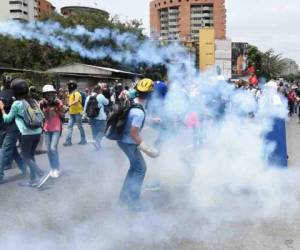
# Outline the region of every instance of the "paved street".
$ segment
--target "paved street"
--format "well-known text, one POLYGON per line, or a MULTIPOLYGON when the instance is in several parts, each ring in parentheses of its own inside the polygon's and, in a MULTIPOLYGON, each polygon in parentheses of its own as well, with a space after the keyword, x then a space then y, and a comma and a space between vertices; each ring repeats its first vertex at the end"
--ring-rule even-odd
MULTIPOLYGON (((25 180, 16 178, 17 170, 11 170, 7 172, 10 182, 0 187, 0 212, 1 216, 0 231, 0 250, 22 249, 27 250, 63 249, 74 250, 130 249, 145 250, 159 249, 242 250, 269 250, 300 249, 300 232, 299 215, 285 222, 278 218, 274 218, 267 220, 239 222, 228 221, 222 224, 193 216, 195 211, 184 209, 185 199, 172 200, 172 195, 162 189, 160 192, 145 192, 143 196, 154 206, 148 211, 143 213, 131 213, 117 206, 118 193, 127 169, 127 164, 123 155, 111 142, 105 141, 103 152, 96 153, 91 144, 84 146, 75 145, 78 141, 74 140, 74 147, 61 149, 61 162, 63 173, 62 177, 57 180, 50 180, 41 192, 23 185, 25 180)), ((300 133, 300 126, 296 118, 288 122, 288 138, 290 166, 297 171, 297 166, 300 161, 299 145, 300 133)), ((46 154, 36 157, 43 169, 47 170, 48 166, 46 154)), ((150 161, 148 165, 149 169, 146 184, 152 177, 152 170, 154 163, 150 161)), ((285 209, 289 210, 289 204, 285 204, 285 209)), ((74 136, 78 138, 77 128, 74 136)), ((90 132, 89 127, 85 130, 90 132)))

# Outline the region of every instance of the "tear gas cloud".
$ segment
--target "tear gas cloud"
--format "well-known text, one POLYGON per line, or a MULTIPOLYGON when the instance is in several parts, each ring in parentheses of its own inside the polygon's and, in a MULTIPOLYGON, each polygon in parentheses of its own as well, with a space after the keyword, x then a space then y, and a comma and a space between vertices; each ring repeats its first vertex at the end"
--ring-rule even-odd
MULTIPOLYGON (((169 88, 161 116, 170 123, 164 132, 165 141, 161 149, 161 156, 155 160, 147 159, 148 170, 146 182, 159 178, 162 189, 151 210, 143 214, 133 214, 115 209, 114 205, 103 206, 103 204, 113 204, 117 197, 126 168, 127 163, 124 157, 117 161, 115 156, 104 152, 101 157, 112 168, 92 170, 85 167, 99 161, 95 156, 87 154, 83 165, 74 157, 77 172, 84 174, 89 181, 72 186, 72 194, 61 193, 64 195, 50 214, 46 224, 43 212, 48 206, 38 204, 34 220, 34 229, 29 231, 21 227, 7 232, 0 236, 1 242, 0 249, 14 249, 21 245, 26 249, 65 249, 141 249, 140 242, 150 249, 160 249, 166 244, 190 240, 207 245, 213 240, 231 237, 234 231, 227 223, 257 222, 273 218, 286 220, 292 218, 298 210, 297 192, 299 176, 296 171, 279 169, 269 165, 266 159, 274 148, 265 142, 264 135, 271 130, 274 117, 286 118, 287 110, 284 101, 279 106, 273 103, 274 91, 266 89, 259 101, 250 91, 236 90, 233 86, 218 78, 214 70, 199 74, 185 49, 177 44, 162 47, 149 40, 141 42, 132 34, 107 29, 87 30, 81 26, 65 29, 56 23, 27 23, 9 22, 0 24, 0 33, 19 39, 35 39, 41 44, 47 44, 63 50, 71 50, 89 59, 100 59, 110 56, 113 60, 131 63, 165 64, 168 70, 169 88), (195 111, 199 114, 199 130, 197 136, 201 143, 199 151, 192 150, 193 131, 184 125, 187 114, 195 111), (83 35, 96 44, 108 38, 115 41, 121 49, 117 50, 99 45, 87 49, 79 40, 83 35), (124 165, 123 174, 120 178, 120 165, 124 165), (249 118, 248 113, 255 113, 254 118, 249 118), (52 221, 58 215, 64 219, 52 221), (60 225, 53 230, 55 222, 60 225), (46 230, 44 224, 51 225, 46 230), (131 48, 135 49, 131 54, 131 48)), ((145 139, 150 141, 157 136, 154 130, 146 128, 145 139)))

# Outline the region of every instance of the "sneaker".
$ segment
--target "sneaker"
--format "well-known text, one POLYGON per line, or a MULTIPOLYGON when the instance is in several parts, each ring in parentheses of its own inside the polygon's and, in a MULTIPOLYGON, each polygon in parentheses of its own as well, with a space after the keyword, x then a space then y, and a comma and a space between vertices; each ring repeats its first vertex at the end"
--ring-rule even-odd
POLYGON ((72 143, 70 142, 66 142, 62 144, 64 145, 62 146, 67 147, 72 146, 72 143))
POLYGON ((77 144, 82 145, 88 144, 87 143, 87 141, 81 141, 77 144))
POLYGON ((39 184, 39 182, 35 180, 34 181, 30 181, 28 184, 29 187, 37 187, 39 184))
POLYGON ((52 172, 52 176, 50 172, 50 174, 52 178, 56 178, 60 177, 60 171, 58 170, 53 170, 52 172))
POLYGON ((53 177, 54 175, 54 170, 50 170, 49 174, 51 178, 55 178, 53 177))

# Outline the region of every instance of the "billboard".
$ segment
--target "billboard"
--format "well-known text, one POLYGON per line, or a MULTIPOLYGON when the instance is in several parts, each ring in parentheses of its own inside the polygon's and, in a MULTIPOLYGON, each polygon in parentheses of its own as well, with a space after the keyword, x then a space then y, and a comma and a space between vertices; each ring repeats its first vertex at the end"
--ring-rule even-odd
POLYGON ((247 68, 248 70, 248 52, 249 44, 247 43, 234 43, 236 42, 232 43, 232 74, 238 76, 248 75, 247 68))
POLYGON ((200 71, 204 71, 207 67, 212 66, 215 64, 215 30, 212 28, 204 28, 199 30, 199 61, 200 71))

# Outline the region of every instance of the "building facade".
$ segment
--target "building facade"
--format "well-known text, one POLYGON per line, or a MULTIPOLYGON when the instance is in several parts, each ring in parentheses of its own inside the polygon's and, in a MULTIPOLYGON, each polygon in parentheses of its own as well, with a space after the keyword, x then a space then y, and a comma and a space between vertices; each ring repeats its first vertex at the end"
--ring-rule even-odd
POLYGON ((44 17, 42 16, 45 15, 50 15, 55 12, 55 8, 49 1, 45 0, 38 0, 38 18, 44 17))
POLYGON ((62 8, 61 9, 61 14, 66 17, 71 15, 77 12, 94 13, 102 15, 108 18, 109 17, 109 13, 107 11, 95 8, 80 6, 66 6, 62 8))
POLYGON ((16 20, 25 21, 31 21, 35 20, 38 16, 38 0, 1 0, 0 3, 0 21, 16 20))
POLYGON ((214 28, 216 39, 226 39, 226 17, 225 0, 154 0, 150 2, 150 26, 151 36, 164 40, 198 41, 200 28, 214 28))
POLYGON ((287 76, 291 74, 298 74, 299 72, 299 67, 297 63, 293 60, 288 58, 284 58, 283 61, 284 66, 282 70, 282 74, 283 76, 287 76))
POLYGON ((228 39, 229 40, 222 40, 216 39, 215 42, 215 65, 219 71, 220 74, 223 75, 226 80, 232 78, 232 41, 228 39))

